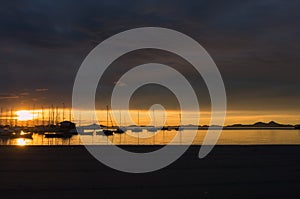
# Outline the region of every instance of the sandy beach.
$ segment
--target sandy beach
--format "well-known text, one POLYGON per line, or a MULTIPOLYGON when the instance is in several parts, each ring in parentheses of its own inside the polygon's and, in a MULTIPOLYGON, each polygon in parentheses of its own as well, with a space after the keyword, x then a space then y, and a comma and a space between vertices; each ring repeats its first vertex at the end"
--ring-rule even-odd
MULTIPOLYGON (((89 198, 160 198, 164 197, 173 198, 299 198, 300 194, 300 146, 216 146, 209 156, 201 160, 196 157, 200 146, 193 146, 177 161, 163 170, 144 174, 130 174, 117 171, 107 167, 95 160, 86 150, 83 146, 48 147, 44 146, 28 146, 24 147, 10 146, 0 146, 0 193, 3 198, 76 198, 82 197, 89 198)), ((126 150, 139 151, 156 150, 156 146, 125 146, 126 150)))

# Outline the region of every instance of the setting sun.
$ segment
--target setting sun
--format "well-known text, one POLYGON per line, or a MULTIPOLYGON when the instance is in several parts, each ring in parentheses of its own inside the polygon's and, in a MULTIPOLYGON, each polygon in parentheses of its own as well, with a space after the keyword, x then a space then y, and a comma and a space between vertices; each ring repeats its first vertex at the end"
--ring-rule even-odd
POLYGON ((17 119, 20 121, 23 121, 32 120, 35 116, 36 115, 31 112, 26 110, 20 110, 22 111, 17 111, 16 113, 18 117, 17 119))

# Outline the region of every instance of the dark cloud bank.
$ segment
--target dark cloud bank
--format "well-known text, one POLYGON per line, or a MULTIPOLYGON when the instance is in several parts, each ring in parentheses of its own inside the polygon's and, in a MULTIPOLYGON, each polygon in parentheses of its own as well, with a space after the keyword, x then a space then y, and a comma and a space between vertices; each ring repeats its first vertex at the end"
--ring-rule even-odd
MULTIPOLYGON (((0 102, 2 106, 15 104, 20 105, 35 103, 45 104, 66 102, 70 104, 73 82, 77 71, 85 56, 100 42, 112 35, 128 29, 147 26, 158 26, 175 29, 189 35, 203 45, 215 61, 223 76, 227 92, 229 108, 242 110, 249 109, 279 109, 299 109, 300 90, 299 43, 300 28, 299 15, 300 2, 296 0, 286 1, 257 0, 247 1, 200 1, 193 1, 23 1, 7 1, 0 6, 0 65, 1 69, 0 78, 0 102)), ((184 71, 187 66, 181 59, 168 54, 158 53, 154 51, 147 51, 143 53, 137 52, 127 58, 121 58, 114 63, 115 67, 122 64, 127 69, 137 64, 154 60, 172 64, 180 70, 184 71)), ((98 92, 97 97, 100 107, 106 103, 108 93, 119 75, 113 68, 107 72, 106 90, 98 92)), ((188 70, 184 73, 195 81, 195 88, 198 92, 198 97, 205 105, 209 104, 206 88, 201 81, 197 82, 193 72, 188 70)), ((173 96, 161 88, 146 88, 136 95, 137 101, 133 103, 145 102, 146 93, 155 89, 158 93, 173 96)), ((176 107, 176 100, 171 103, 170 108, 176 107)), ((160 97, 167 103, 168 97, 160 97)))

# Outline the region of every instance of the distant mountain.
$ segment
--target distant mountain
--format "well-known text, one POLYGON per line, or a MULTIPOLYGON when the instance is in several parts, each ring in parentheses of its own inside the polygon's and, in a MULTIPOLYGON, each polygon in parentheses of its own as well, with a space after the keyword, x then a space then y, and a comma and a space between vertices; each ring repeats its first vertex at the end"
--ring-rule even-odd
POLYGON ((226 126, 226 127, 239 128, 239 127, 242 128, 247 127, 251 128, 249 127, 256 128, 276 128, 291 127, 291 128, 295 126, 287 124, 280 124, 273 121, 268 122, 270 123, 259 122, 252 124, 245 125, 241 124, 237 124, 231 125, 226 126))

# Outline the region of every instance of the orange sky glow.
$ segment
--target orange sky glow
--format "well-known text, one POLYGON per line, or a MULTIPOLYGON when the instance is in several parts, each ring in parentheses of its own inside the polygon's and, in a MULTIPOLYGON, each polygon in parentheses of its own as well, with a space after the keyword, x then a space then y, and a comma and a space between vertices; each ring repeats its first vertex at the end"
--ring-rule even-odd
MULTIPOLYGON (((103 125, 107 124, 106 116, 107 112, 105 110, 97 111, 96 110, 97 118, 93 117, 90 111, 86 111, 74 112, 74 114, 70 115, 70 109, 63 110, 59 109, 53 111, 49 109, 42 110, 21 110, 10 112, 3 112, 0 118, 1 120, 1 124, 10 124, 12 120, 14 124, 23 125, 27 124, 34 125, 42 124, 44 119, 44 124, 48 124, 49 120, 54 122, 54 123, 65 120, 71 120, 79 125, 85 125, 98 122, 103 125), (77 120, 74 119, 75 114, 77 120)), ((225 125, 238 124, 252 124, 259 121, 264 122, 274 121, 285 124, 300 124, 300 117, 297 111, 283 111, 279 112, 273 111, 228 111, 226 116, 225 125)), ((180 112, 176 111, 167 111, 165 116, 163 111, 146 111, 131 110, 130 112, 132 120, 137 124, 139 119, 139 125, 154 125, 154 123, 159 126, 164 124, 165 118, 166 120, 165 125, 179 125, 180 119, 180 112), (154 113, 154 120, 151 124, 151 119, 154 113)), ((108 120, 109 125, 119 123, 121 122, 121 125, 132 125, 135 123, 130 123, 130 119, 125 117, 124 116, 125 111, 115 111, 114 114, 109 110, 109 121, 108 120), (113 115, 116 115, 115 119, 113 119, 113 115)), ((210 122, 210 111, 200 111, 200 125, 208 125, 210 122)), ((186 115, 186 120, 181 122, 183 124, 194 124, 191 119, 197 117, 196 112, 187 111, 182 113, 186 115)))

